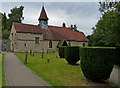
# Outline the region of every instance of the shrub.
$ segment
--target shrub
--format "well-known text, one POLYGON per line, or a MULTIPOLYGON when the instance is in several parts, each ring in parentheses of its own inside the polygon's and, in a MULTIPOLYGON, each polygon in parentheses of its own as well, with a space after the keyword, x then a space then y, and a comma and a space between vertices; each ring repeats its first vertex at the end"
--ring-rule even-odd
POLYGON ((87 79, 98 82, 100 81, 107 80, 110 76, 111 72, 113 68, 114 63, 115 49, 116 48, 102 48, 104 47, 100 48, 88 48, 84 47, 86 48, 80 48, 80 53, 81 67, 84 75, 87 79))
POLYGON ((59 49, 59 54, 60 58, 65 58, 64 51, 64 46, 60 46, 59 49))
POLYGON ((68 46, 66 47, 65 48, 65 58, 69 64, 75 65, 77 61, 79 61, 80 60, 79 55, 79 47, 75 46, 68 46))
POLYGON ((120 46, 118 47, 116 47, 116 53, 115 64, 120 66, 120 46))

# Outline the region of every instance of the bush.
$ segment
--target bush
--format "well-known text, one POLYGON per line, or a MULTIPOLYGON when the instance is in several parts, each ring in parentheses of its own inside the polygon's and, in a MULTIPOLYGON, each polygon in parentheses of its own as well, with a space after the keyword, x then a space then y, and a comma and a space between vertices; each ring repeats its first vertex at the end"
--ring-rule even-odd
POLYGON ((88 48, 84 47, 86 48, 80 48, 80 53, 81 67, 84 75, 87 79, 98 82, 100 81, 107 80, 110 76, 111 72, 113 68, 114 62, 115 52, 115 48, 102 48, 104 47, 100 48, 88 48))
POLYGON ((79 47, 75 46, 68 46, 66 47, 65 48, 65 58, 69 64, 75 65, 77 61, 79 61, 80 60, 79 55, 79 47))
POLYGON ((118 47, 116 47, 116 53, 115 64, 120 66, 120 46, 118 47))
POLYGON ((64 51, 64 46, 60 46, 59 49, 59 54, 60 58, 65 58, 64 51))

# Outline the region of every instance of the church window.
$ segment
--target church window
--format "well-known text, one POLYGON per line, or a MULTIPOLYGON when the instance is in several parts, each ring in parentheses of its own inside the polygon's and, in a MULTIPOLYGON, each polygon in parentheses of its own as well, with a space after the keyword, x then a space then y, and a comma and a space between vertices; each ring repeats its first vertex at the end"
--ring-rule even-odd
POLYGON ((39 44, 39 37, 35 37, 35 44, 39 44))
POLYGON ((26 46, 26 43, 24 43, 24 46, 26 46))
POLYGON ((12 40, 13 38, 13 32, 12 34, 12 40))
POLYGON ((85 47, 85 43, 83 43, 83 47, 85 47))
POLYGON ((52 41, 50 39, 49 44, 49 48, 52 48, 52 41))

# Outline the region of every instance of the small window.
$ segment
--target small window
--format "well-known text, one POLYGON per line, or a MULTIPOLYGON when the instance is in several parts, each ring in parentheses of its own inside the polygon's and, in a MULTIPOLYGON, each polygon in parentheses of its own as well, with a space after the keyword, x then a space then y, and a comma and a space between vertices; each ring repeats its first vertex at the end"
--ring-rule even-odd
POLYGON ((24 43, 24 46, 26 46, 26 43, 24 43))
POLYGON ((35 37, 35 44, 39 44, 39 37, 35 37))
POLYGON ((13 32, 12 34, 12 40, 13 38, 13 32))
POLYGON ((52 48, 52 41, 50 39, 49 44, 49 48, 52 48))
POLYGON ((83 47, 85 47, 85 43, 83 43, 83 47))

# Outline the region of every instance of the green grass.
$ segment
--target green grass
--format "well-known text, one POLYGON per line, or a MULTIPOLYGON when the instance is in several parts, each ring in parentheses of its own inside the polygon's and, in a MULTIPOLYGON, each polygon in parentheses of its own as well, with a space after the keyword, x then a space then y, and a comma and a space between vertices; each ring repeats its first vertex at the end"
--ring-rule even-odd
POLYGON ((0 87, 2 87, 2 54, 0 52, 0 87))
MULTIPOLYGON (((58 53, 49 53, 45 55, 44 54, 44 58, 41 58, 41 53, 35 53, 35 56, 30 56, 30 54, 28 54, 28 63, 27 65, 30 69, 44 80, 53 86, 106 86, 113 85, 109 82, 101 83, 97 83, 89 81, 85 78, 83 74, 80 66, 79 65, 75 65, 73 66, 68 64, 66 60, 65 59, 57 58, 56 59, 56 54, 58 57, 58 53), (50 60, 50 63, 47 62, 47 58, 51 59, 50 60)), ((25 57, 25 53, 17 53, 15 54, 24 64, 25 57)))
POLYGON ((114 67, 120 70, 120 66, 116 65, 114 65, 114 67))
MULTIPOLYGON (((68 64, 65 59, 57 58, 56 57, 56 53, 49 53, 44 56, 44 58, 41 58, 41 53, 37 53, 37 55, 35 52, 35 56, 30 56, 28 53, 28 62, 27 66, 34 72, 39 76, 50 84, 54 86, 81 86, 82 84, 81 79, 82 79, 86 78, 84 77, 80 66, 74 66, 68 65, 68 64), (50 63, 47 62, 47 58, 51 59, 50 60, 50 63)), ((24 53, 20 53, 15 55, 18 56, 19 59, 24 63, 25 54, 24 53)))
POLYGON ((0 71, 3 71, 0 73, 1 75, 0 76, 2 76, 0 82, 1 80, 2 86, 6 86, 5 76, 4 69, 4 58, 5 54, 3 53, 1 54, 0 55, 0 67, 1 65, 0 71))
POLYGON ((2 86, 6 86, 6 83, 4 70, 4 62, 5 54, 3 52, 2 57, 2 86))

